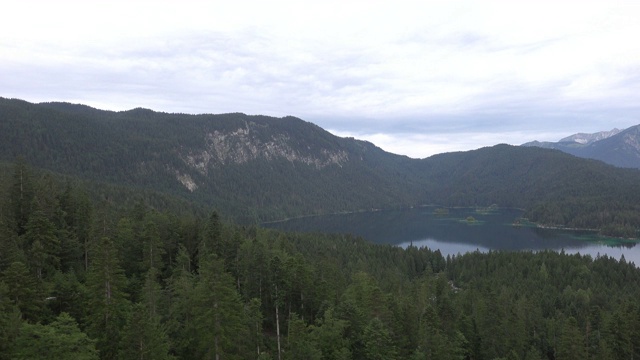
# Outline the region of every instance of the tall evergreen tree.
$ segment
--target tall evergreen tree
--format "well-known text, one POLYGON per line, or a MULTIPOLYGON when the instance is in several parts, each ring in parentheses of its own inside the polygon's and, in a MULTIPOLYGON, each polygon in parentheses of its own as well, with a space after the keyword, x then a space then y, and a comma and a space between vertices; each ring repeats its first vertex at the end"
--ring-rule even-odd
POLYGON ((6 284, 0 279, 0 360, 6 360, 11 359, 11 354, 15 345, 15 340, 18 335, 20 326, 22 322, 20 312, 18 308, 9 297, 9 292, 6 284))
POLYGON ((215 254, 219 257, 222 257, 223 250, 222 237, 222 226, 219 215, 216 211, 212 211, 206 224, 203 235, 200 247, 200 251, 204 251, 206 253, 211 253, 215 254))
POLYGON ((196 289, 196 310, 199 344, 202 358, 219 360, 220 359, 237 357, 241 352, 238 347, 243 341, 246 335, 246 320, 240 298, 235 288, 234 280, 229 274, 225 273, 223 263, 212 254, 200 259, 199 277, 196 289))
POLYGON ((169 354, 170 342, 158 315, 151 314, 148 308, 143 304, 137 304, 132 307, 131 317, 123 330, 123 335, 121 339, 120 349, 118 357, 123 360, 133 359, 146 360, 167 360, 175 358, 169 354))
POLYGON ((285 359, 290 360, 306 359, 311 360, 318 360, 322 359, 322 353, 318 348, 310 332, 310 330, 302 319, 295 315, 293 315, 289 323, 289 333, 287 341, 287 350, 285 353, 285 359))
POLYGON ((350 346, 348 339, 345 338, 345 332, 348 325, 346 321, 335 318, 333 312, 332 308, 326 310, 322 318, 317 320, 317 324, 312 329, 312 340, 316 343, 322 354, 322 359, 343 360, 352 359, 352 354, 349 348, 350 346))
POLYGON ((607 338, 610 349, 614 358, 619 359, 631 359, 633 355, 633 350, 631 332, 630 319, 625 316, 626 315, 622 309, 617 309, 610 318, 607 327, 607 338))
POLYGON ((76 321, 68 313, 61 313, 50 325, 32 324, 27 323, 23 324, 16 342, 13 354, 13 359, 49 359, 54 360, 62 359, 95 360, 99 359, 98 353, 95 347, 94 341, 78 328, 76 321))
POLYGON ((171 277, 168 281, 169 320, 167 325, 169 335, 172 340, 173 352, 183 359, 198 357, 198 322, 197 315, 199 310, 197 307, 196 288, 196 277, 192 272, 191 260, 186 248, 180 245, 176 259, 176 263, 171 277))
POLYGON ((562 332, 560 340, 558 344, 556 360, 575 360, 584 359, 588 358, 583 335, 581 333, 576 320, 574 317, 569 317, 565 322, 562 328, 562 332))
POLYGON ((453 349, 449 349, 446 337, 442 332, 439 325, 440 321, 434 308, 430 305, 426 305, 421 315, 419 322, 419 336, 420 334, 419 346, 420 350, 427 356, 427 359, 433 358, 435 359, 446 358, 449 353, 453 353, 453 349))
POLYGON ((9 197, 10 207, 12 211, 13 226, 14 230, 19 236, 26 232, 26 226, 31 213, 31 207, 33 203, 34 192, 34 188, 29 169, 23 159, 19 158, 16 162, 14 168, 13 182, 11 188, 9 197))
POLYGON ((0 220, 0 272, 4 271, 7 268, 14 262, 21 262, 26 263, 26 257, 20 245, 20 240, 17 234, 11 230, 0 220))
POLYGON ((142 257, 142 244, 136 237, 133 224, 129 217, 123 217, 118 220, 116 227, 116 233, 114 239, 114 243, 120 256, 122 267, 128 278, 141 273, 142 257))
POLYGON ((271 290, 271 297, 275 312, 276 337, 278 354, 278 360, 281 360, 282 356, 281 333, 280 310, 284 303, 286 286, 286 279, 284 265, 279 255, 275 255, 270 261, 269 266, 271 290))
POLYGON ((141 232, 141 240, 143 249, 142 253, 143 257, 142 270, 147 271, 152 268, 158 269, 158 271, 162 269, 162 257, 165 253, 164 245, 160 236, 158 225, 148 215, 141 232))
POLYGON ((50 275, 60 268, 60 253, 61 251, 60 242, 56 234, 56 229, 54 224, 45 216, 44 212, 38 209, 32 213, 26 225, 26 231, 24 235, 26 245, 29 248, 28 253, 31 267, 36 273, 38 279, 42 280, 46 275, 50 275))
POLYGON ((17 306, 25 319, 32 321, 38 321, 44 305, 44 300, 39 293, 38 285, 35 276, 29 273, 27 266, 21 262, 14 262, 3 272, 0 280, 6 284, 7 288, 6 296, 11 300, 13 304, 17 306))
POLYGON ((74 190, 68 182, 64 191, 57 196, 58 205, 55 212, 55 217, 52 221, 56 228, 60 246, 60 267, 62 271, 67 271, 72 269, 76 271, 82 270, 82 245, 78 239, 78 235, 76 231, 77 227, 77 219, 76 214, 78 207, 74 194, 74 190))
POLYGON ((92 231, 93 217, 93 206, 86 192, 80 190, 77 195, 76 202, 74 226, 74 230, 77 240, 82 245, 84 271, 87 271, 89 264, 89 253, 91 246, 93 229, 92 231))
POLYGON ((364 352, 367 360, 392 360, 397 358, 397 352, 388 330, 379 318, 374 317, 365 328, 363 336, 364 344, 364 352))
POLYGON ((92 260, 87 278, 88 298, 88 315, 89 335, 96 339, 101 358, 106 359, 113 359, 117 356, 119 343, 121 338, 121 330, 124 325, 129 304, 123 289, 126 283, 126 279, 123 271, 120 267, 116 249, 111 238, 103 237, 99 242, 92 260))
POLYGON ((263 340, 263 328, 264 316, 262 312, 262 305, 260 299, 256 298, 252 298, 245 306, 248 324, 250 348, 255 348, 256 356, 260 355, 264 349, 263 340))

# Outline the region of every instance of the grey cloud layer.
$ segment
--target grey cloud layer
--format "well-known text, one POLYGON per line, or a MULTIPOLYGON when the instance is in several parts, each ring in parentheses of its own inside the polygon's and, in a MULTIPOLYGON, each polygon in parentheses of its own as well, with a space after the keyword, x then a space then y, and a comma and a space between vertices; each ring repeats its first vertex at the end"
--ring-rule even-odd
MULTIPOLYGON (((640 48, 635 41, 635 24, 632 7, 605 9, 616 16, 601 16, 597 5, 589 4, 576 8, 561 4, 548 14, 544 4, 509 5, 489 2, 487 8, 465 1, 462 6, 416 7, 415 11, 376 1, 374 15, 352 2, 342 14, 337 3, 313 5, 320 13, 317 22, 309 11, 303 21, 295 16, 278 13, 251 13, 247 23, 229 21, 229 29, 210 27, 206 16, 198 13, 197 25, 154 22, 153 7, 144 19, 145 28, 128 36, 128 28, 111 30, 105 20, 85 38, 71 28, 62 33, 79 39, 49 37, 44 28, 30 38, 0 38, 0 76, 3 96, 23 98, 30 101, 74 101, 108 109, 123 110, 140 106, 168 112, 201 113, 240 112, 278 116, 294 115, 340 133, 380 139, 389 142, 413 139, 412 147, 427 142, 456 142, 456 133, 467 138, 458 149, 486 145, 498 140, 595 131, 622 128, 640 123, 640 48)), ((171 14, 163 13, 157 18, 171 20, 171 14)), ((118 22, 121 26, 136 28, 129 22, 118 22)), ((212 24, 225 19, 213 16, 212 24)))

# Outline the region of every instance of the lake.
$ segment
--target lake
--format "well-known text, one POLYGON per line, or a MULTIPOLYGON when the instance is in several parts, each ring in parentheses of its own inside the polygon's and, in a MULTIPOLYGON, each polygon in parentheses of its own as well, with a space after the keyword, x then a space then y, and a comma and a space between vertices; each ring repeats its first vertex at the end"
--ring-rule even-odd
POLYGON ((491 250, 522 251, 554 250, 569 253, 589 254, 594 258, 600 255, 607 255, 619 260, 623 254, 627 261, 640 265, 640 246, 635 242, 599 237, 595 232, 548 229, 539 228, 534 226, 514 225, 514 221, 521 217, 523 211, 515 209, 488 209, 419 207, 410 209, 377 211, 306 217, 264 224, 263 227, 299 232, 315 232, 349 234, 360 236, 374 243, 398 245, 405 248, 410 245, 440 250, 443 255, 455 255, 477 250, 484 252, 491 250))

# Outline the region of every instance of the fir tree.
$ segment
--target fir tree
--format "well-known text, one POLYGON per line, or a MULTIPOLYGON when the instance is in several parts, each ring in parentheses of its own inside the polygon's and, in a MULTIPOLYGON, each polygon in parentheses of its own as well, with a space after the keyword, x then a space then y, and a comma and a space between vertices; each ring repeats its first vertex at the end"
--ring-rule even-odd
POLYGON ((223 263, 212 255, 201 259, 198 283, 195 290, 196 294, 196 325, 198 329, 199 346, 202 358, 219 360, 225 358, 230 358, 239 353, 238 345, 241 344, 246 334, 246 321, 240 298, 235 288, 234 280, 229 274, 225 273, 223 263))
POLYGON ((121 338, 121 330, 124 325, 128 308, 127 294, 123 291, 126 281, 123 271, 120 267, 116 249, 111 239, 107 237, 103 237, 98 244, 87 277, 87 284, 89 300, 87 305, 88 315, 89 335, 96 339, 101 358, 106 359, 113 359, 117 356, 119 343, 121 338))

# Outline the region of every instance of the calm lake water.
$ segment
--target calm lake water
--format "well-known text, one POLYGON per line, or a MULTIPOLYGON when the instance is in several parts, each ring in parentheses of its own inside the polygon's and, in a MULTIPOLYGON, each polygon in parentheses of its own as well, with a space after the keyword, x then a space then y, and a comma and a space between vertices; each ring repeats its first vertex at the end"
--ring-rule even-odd
POLYGON ((552 250, 570 253, 590 254, 594 258, 600 255, 607 255, 619 260, 623 254, 627 261, 640 265, 640 247, 634 242, 624 242, 597 236, 594 232, 545 229, 527 226, 514 226, 514 221, 522 215, 522 211, 514 209, 499 209, 495 211, 485 211, 469 208, 439 209, 432 207, 421 207, 411 209, 379 211, 298 218, 280 222, 263 224, 264 227, 273 228, 290 231, 353 234, 364 238, 375 243, 390 244, 406 247, 410 245, 439 249, 443 255, 455 255, 477 250, 485 252, 491 250, 522 251, 552 250))

